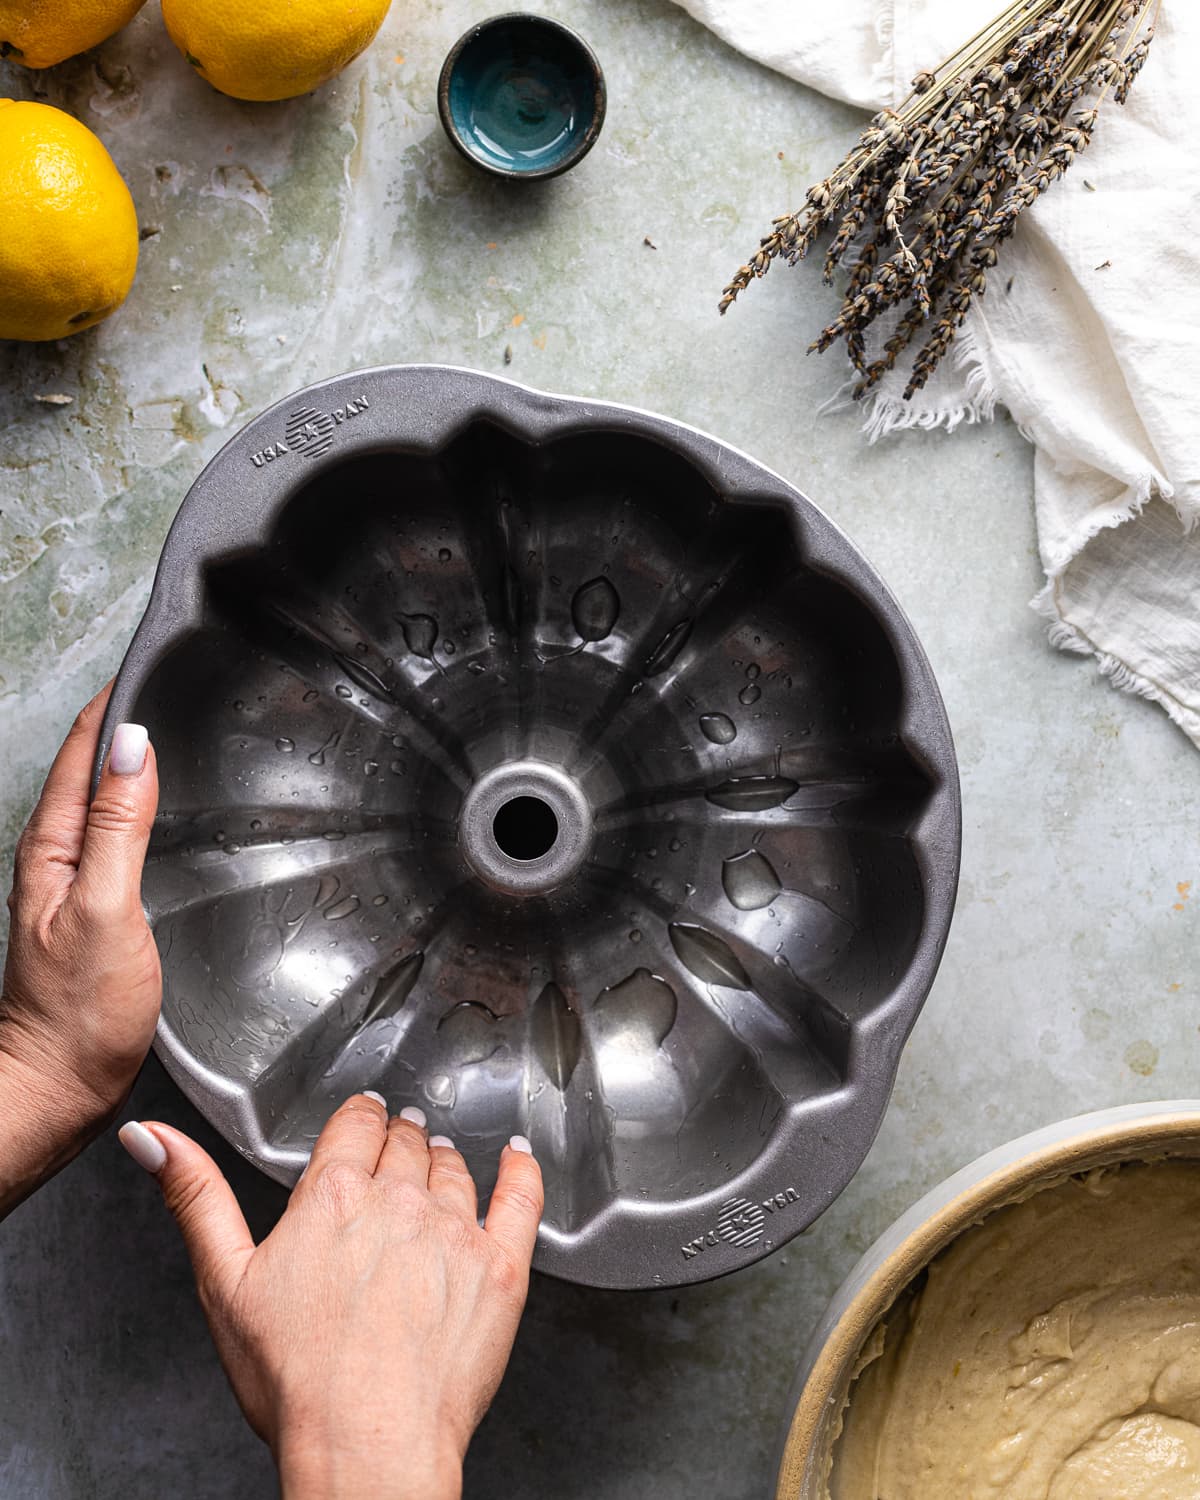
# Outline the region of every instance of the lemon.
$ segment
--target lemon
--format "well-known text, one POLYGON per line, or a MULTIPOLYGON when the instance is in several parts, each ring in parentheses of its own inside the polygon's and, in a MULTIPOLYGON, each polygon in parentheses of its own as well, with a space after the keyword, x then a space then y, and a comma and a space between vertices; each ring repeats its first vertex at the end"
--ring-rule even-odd
POLYGON ((135 274, 139 240, 137 216, 129 190, 104 146, 90 130, 65 112, 44 104, 0 99, 0 211, 5 229, 0 236, 0 339, 53 340, 87 328, 109 315, 124 300, 135 274))
POLYGON ((0 56, 9 56, 31 68, 46 68, 99 44, 126 25, 141 7, 145 0, 0 0, 0 56))
POLYGON ((275 101, 311 92, 337 74, 371 42, 385 18, 391 0, 162 0, 163 19, 173 41, 196 71, 219 91, 245 101, 275 101))

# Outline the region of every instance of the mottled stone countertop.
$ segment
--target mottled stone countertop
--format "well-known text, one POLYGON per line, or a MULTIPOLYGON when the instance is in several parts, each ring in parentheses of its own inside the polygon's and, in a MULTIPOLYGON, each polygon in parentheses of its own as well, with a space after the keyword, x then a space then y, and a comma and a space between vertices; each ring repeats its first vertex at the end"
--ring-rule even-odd
MULTIPOLYGON (((352 366, 395 361, 444 361, 658 410, 717 433, 797 482, 863 547, 909 610, 943 687, 961 758, 966 837, 959 909, 941 973, 907 1052, 889 1116, 864 1170, 813 1231, 758 1267, 686 1293, 602 1294, 538 1280, 508 1378, 468 1460, 468 1494, 483 1497, 763 1497, 796 1356, 829 1293, 872 1237, 921 1191, 980 1151, 1039 1123, 1102 1104, 1194 1094, 1197 1038, 1195 752, 1157 709, 1111 691, 1085 662, 1051 652, 1027 603, 1040 582, 1031 512, 1032 453, 1008 421, 864 446, 852 414, 816 415, 842 379, 837 361, 802 355, 831 304, 815 273, 776 271, 723 321, 714 312, 721 285, 775 213, 790 207, 853 137, 855 115, 737 57, 665 0, 556 0, 550 9, 592 40, 609 77, 609 119, 593 155, 564 179, 521 187, 485 180, 450 150, 433 100, 441 56, 482 7, 463 0, 399 0, 371 53, 318 95, 277 106, 250 106, 216 96, 181 63, 153 6, 98 52, 37 77, 0 63, 0 91, 28 98, 34 85, 98 130, 130 183, 146 238, 132 297, 110 323, 59 346, 0 345, 0 839, 4 863, 74 710, 114 671, 143 606, 163 536, 188 483, 242 421, 298 385, 352 366)), ((154 1191, 107 1137, 0 1229, 0 1494, 32 1500, 203 1500, 270 1493, 270 1462, 241 1420, 207 1339, 181 1248, 154 1191)), ((151 1060, 130 1106, 211 1138, 151 1060)), ((282 1194, 216 1146, 260 1227, 280 1211, 282 1194)))

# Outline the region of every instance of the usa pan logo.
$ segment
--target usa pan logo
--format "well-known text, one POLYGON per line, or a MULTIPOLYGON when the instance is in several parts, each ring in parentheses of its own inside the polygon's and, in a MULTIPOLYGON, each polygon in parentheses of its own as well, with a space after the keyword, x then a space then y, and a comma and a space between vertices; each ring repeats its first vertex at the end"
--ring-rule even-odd
POLYGON ((719 1237, 739 1248, 745 1248, 755 1243, 762 1237, 765 1214, 760 1206, 740 1198, 734 1198, 723 1205, 716 1224, 716 1232, 719 1237))
POLYGON ((328 451, 340 426, 369 408, 369 399, 364 395, 359 395, 342 406, 326 411, 311 407, 298 408, 287 415, 283 440, 269 444, 251 455, 251 461, 257 469, 289 454, 297 454, 310 459, 318 457, 328 451))
POLYGON ((789 1187, 758 1203, 739 1197, 729 1199, 719 1208, 716 1223, 706 1232, 681 1246, 683 1258, 690 1259, 708 1249, 726 1243, 740 1249, 754 1245, 763 1237, 768 1217, 799 1201, 799 1195, 795 1187, 789 1187))

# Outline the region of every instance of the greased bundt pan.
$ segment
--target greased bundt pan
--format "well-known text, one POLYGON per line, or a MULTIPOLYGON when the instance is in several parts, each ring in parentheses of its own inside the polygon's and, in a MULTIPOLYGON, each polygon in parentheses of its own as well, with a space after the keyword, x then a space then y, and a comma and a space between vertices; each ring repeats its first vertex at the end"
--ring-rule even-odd
POLYGON ((144 898, 162 955, 165 993, 156 1050, 187 1095, 238 1149, 280 1182, 294 1181, 325 1118, 350 1092, 372 1086, 396 1109, 413 1102, 462 1148, 486 1196, 501 1146, 515 1130, 530 1136, 546 1177, 547 1207, 535 1264, 583 1284, 634 1288, 704 1280, 750 1263, 810 1225, 852 1177, 878 1129, 903 1042, 930 987, 951 920, 961 834, 956 764, 945 712, 926 657, 890 593, 847 539, 802 495, 747 457, 690 428, 617 405, 553 397, 472 372, 436 367, 389 367, 349 374, 297 393, 248 424, 199 475, 169 532, 149 605, 117 679, 101 742, 121 719, 148 723, 158 752, 163 797, 144 878, 144 898))

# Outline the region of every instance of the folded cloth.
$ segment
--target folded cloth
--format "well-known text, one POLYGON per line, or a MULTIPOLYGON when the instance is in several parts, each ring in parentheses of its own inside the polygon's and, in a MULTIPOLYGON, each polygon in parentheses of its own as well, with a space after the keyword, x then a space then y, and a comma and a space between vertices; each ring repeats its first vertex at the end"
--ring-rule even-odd
MULTIPOLYGON (((1200 455, 1200 106, 1200 2, 1163 0, 1148 60, 1123 107, 1107 98, 1091 144, 1068 173, 1023 214, 981 301, 977 299, 949 357, 912 404, 901 401, 904 371, 896 370, 864 404, 871 440, 908 426, 947 426, 988 417, 1001 401, 1036 447, 1035 498, 1039 544, 1047 582, 1033 604, 1048 619, 1054 645, 1093 656, 1116 685, 1155 700, 1200 745, 1200 455)), ((935 66, 1002 9, 1000 0, 841 0, 832 8, 790 0, 675 0, 737 49, 829 95, 871 109, 900 102, 918 71, 935 66)))

